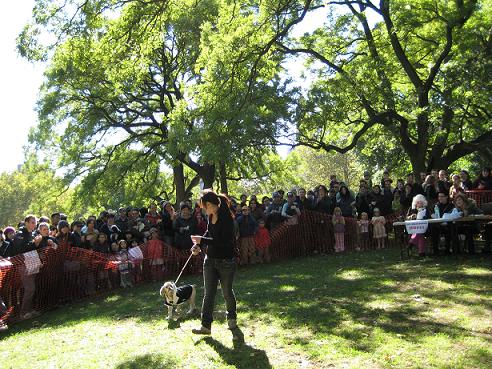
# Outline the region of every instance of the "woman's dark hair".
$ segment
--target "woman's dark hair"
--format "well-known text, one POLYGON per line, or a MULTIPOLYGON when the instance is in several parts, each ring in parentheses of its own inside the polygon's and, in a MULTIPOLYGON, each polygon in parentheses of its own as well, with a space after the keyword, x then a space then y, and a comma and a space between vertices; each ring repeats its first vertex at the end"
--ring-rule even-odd
POLYGON ((351 197, 350 192, 347 186, 344 185, 340 187, 340 196, 344 198, 345 199, 347 199, 351 197), (343 194, 342 189, 345 189, 345 194, 343 194))
POLYGON ((328 190, 326 186, 324 185, 319 185, 318 188, 318 192, 320 188, 321 189, 322 189, 324 190, 326 194, 328 194, 328 190))
POLYGON ((230 217, 234 220, 234 216, 230 208, 230 202, 226 195, 216 193, 212 190, 204 190, 201 197, 199 201, 201 206, 207 202, 219 206, 218 216, 230 217))

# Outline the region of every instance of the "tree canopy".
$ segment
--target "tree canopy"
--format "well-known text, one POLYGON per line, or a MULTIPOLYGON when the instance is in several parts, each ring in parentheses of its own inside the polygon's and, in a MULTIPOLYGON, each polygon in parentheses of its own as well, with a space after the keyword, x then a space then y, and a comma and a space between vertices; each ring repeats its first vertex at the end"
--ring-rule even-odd
POLYGON ((242 3, 247 10, 237 14, 248 20, 253 17, 249 31, 228 25, 215 29, 211 37, 221 50, 227 50, 227 45, 240 45, 232 49, 225 59, 234 61, 227 67, 232 71, 243 65, 249 66, 249 74, 245 84, 255 79, 268 78, 269 68, 259 68, 260 60, 266 65, 290 58, 303 58, 308 72, 307 88, 295 104, 297 115, 295 121, 296 135, 289 142, 293 145, 304 145, 315 149, 334 150, 342 153, 354 149, 383 145, 403 149, 415 172, 447 167, 459 158, 478 151, 485 152, 492 142, 491 107, 491 93, 492 7, 490 1, 379 1, 305 1, 242 3), (300 36, 296 35, 295 28, 307 24, 320 11, 326 18, 322 25, 300 36))
POLYGON ((80 181, 85 194, 108 183, 103 177, 115 180, 130 177, 136 187, 160 183, 169 187, 151 192, 175 192, 178 200, 188 196, 201 178, 207 188, 219 179, 222 189, 227 190, 227 181, 263 178, 278 168, 271 159, 277 145, 304 146, 317 150, 350 152, 369 163, 377 162, 395 169, 411 167, 415 172, 448 167, 461 158, 474 153, 489 155, 492 142, 492 61, 492 0, 351 1, 292 0, 242 1, 218 0, 147 1, 127 0, 36 0, 33 17, 17 40, 20 53, 31 60, 48 60, 48 66, 38 105, 39 124, 29 137, 37 149, 45 150, 58 159, 68 182, 80 181), (304 78, 292 78, 287 64, 304 63, 304 78), (162 179, 163 165, 173 169, 173 181, 162 179), (322 18, 321 23, 311 21, 322 18))

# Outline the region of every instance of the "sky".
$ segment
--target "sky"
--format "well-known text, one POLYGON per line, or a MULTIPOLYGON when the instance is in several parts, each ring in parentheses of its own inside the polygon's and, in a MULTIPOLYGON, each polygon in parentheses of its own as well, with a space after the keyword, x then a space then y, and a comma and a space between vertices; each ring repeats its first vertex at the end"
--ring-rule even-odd
POLYGON ((0 130, 1 134, 0 147, 0 172, 13 171, 24 161, 23 147, 27 144, 27 137, 30 127, 37 124, 37 117, 34 110, 39 88, 42 81, 44 66, 40 64, 33 64, 17 55, 16 46, 16 37, 30 18, 34 0, 22 0, 18 1, 0 1, 0 81, 1 85, 0 92, 0 130))

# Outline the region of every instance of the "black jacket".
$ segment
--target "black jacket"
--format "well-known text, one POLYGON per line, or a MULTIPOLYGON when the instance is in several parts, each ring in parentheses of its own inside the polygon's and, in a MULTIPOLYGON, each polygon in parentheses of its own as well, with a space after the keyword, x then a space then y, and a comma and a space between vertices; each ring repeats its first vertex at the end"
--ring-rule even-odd
POLYGON ((371 212, 373 212, 375 208, 378 208, 383 216, 387 215, 389 210, 386 203, 385 204, 385 199, 382 193, 377 193, 371 192, 369 195, 370 202, 371 212))
POLYGON ((439 217, 442 218, 444 213, 450 213, 453 211, 454 207, 453 203, 449 202, 447 204, 443 204, 438 202, 435 206, 435 208, 437 208, 439 212, 439 217))
POLYGON ((314 206, 313 201, 307 197, 306 197, 303 199, 302 200, 299 196, 297 199, 297 203, 299 204, 299 208, 301 211, 306 210, 312 210, 314 206))
POLYGON ((208 227, 208 231, 206 234, 206 238, 202 239, 202 243, 207 246, 207 256, 211 258, 228 259, 233 259, 235 252, 235 237, 234 222, 231 216, 227 214, 220 215, 216 223, 209 222, 208 227))
POLYGON ((11 252, 10 253, 12 257, 16 255, 34 250, 37 248, 33 240, 34 238, 33 234, 23 227, 16 233, 13 243, 11 252))
POLYGON ((315 210, 324 213, 328 214, 332 214, 334 209, 333 202, 331 198, 327 196, 324 197, 319 199, 315 206, 315 210))
POLYGON ((0 246, 0 257, 4 257, 5 258, 11 256, 10 254, 11 248, 11 243, 8 241, 4 240, 0 246))
POLYGON ((358 193, 355 200, 355 204, 357 211, 359 217, 364 212, 370 215, 371 215, 370 208, 370 201, 368 193, 363 194, 359 193, 358 193))
POLYGON ((186 219, 179 216, 174 220, 175 240, 175 246, 180 249, 190 249, 193 245, 192 241, 190 236, 196 234, 196 218, 192 217, 186 219))
POLYGON ((438 191, 440 192, 449 193, 449 190, 452 184, 447 181, 439 180, 437 182, 438 191))

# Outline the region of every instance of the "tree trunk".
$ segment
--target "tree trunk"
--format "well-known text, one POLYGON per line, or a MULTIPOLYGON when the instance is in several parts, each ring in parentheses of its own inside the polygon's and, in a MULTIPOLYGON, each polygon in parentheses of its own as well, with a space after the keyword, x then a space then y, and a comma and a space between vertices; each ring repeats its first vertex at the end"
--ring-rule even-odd
POLYGON ((220 181, 220 185, 221 193, 228 195, 228 187, 226 175, 227 175, 226 171, 226 167, 225 162, 220 162, 219 173, 220 181))
POLYGON ((200 168, 198 173, 202 179, 204 184, 205 189, 209 188, 213 188, 213 185, 215 177, 215 164, 204 163, 200 168))
POLYGON ((406 152, 409 157, 412 167, 413 172, 417 179, 418 177, 419 179, 419 173, 424 172, 429 173, 430 169, 427 168, 425 154, 425 150, 424 153, 418 151, 414 153, 412 152, 408 152, 408 151, 406 152))
POLYGON ((183 163, 178 163, 180 164, 176 164, 173 168, 173 174, 174 182, 176 189, 176 204, 178 204, 186 198, 185 180, 184 176, 184 172, 183 163))
POLYGON ((445 158, 441 157, 442 158, 430 158, 428 162, 428 172, 429 174, 432 169, 437 169, 438 171, 442 169, 447 170, 451 162, 445 158))

